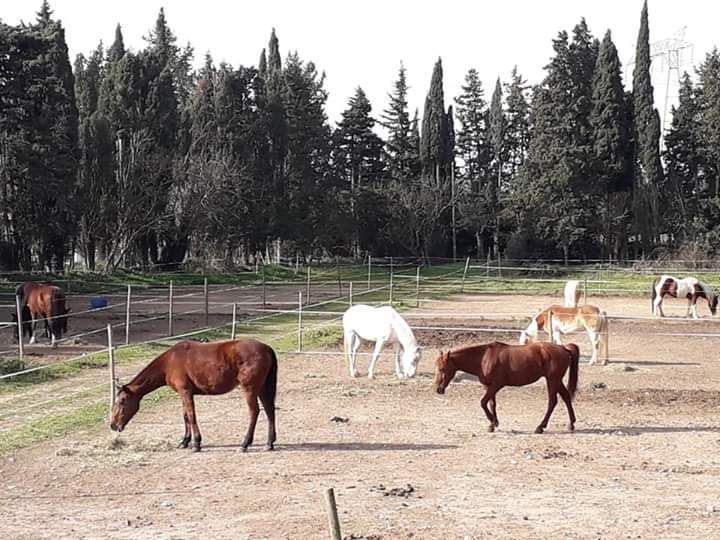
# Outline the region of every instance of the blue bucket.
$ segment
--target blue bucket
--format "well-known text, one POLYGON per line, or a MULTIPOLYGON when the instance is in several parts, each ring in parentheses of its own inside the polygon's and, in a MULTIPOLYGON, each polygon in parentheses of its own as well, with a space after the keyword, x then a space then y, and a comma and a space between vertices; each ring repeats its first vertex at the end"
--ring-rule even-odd
POLYGON ((92 309, 98 309, 107 307, 108 303, 108 302, 107 298, 103 297, 95 297, 91 298, 90 303, 92 309))

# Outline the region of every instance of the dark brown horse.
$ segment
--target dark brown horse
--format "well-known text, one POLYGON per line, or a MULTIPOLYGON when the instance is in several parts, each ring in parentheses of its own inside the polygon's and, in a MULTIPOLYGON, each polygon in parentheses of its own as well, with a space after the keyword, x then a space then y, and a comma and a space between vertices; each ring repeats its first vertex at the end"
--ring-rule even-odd
POLYGON ((45 319, 46 333, 51 337, 51 346, 56 347, 56 340, 62 338, 63 332, 67 333, 67 315, 70 311, 66 306, 66 300, 64 292, 60 287, 32 282, 26 282, 17 286, 16 291, 21 307, 27 306, 30 310, 32 325, 30 344, 34 343, 36 339, 36 326, 39 319, 45 319))
POLYGON ((570 421, 568 428, 573 432, 576 419, 572 404, 572 400, 577 388, 579 363, 579 348, 576 344, 558 345, 547 343, 535 343, 527 345, 509 345, 498 341, 487 344, 470 346, 447 352, 441 352, 436 362, 435 390, 440 394, 444 394, 445 390, 458 370, 475 375, 485 387, 486 391, 481 400, 481 405, 490 423, 489 431, 493 432, 499 425, 496 409, 496 393, 505 386, 523 386, 533 383, 542 377, 546 378, 548 393, 548 403, 546 415, 534 433, 543 432, 557 403, 557 393, 562 397, 567 407, 570 421), (568 387, 563 384, 563 377, 569 367, 568 387))
POLYGON ((250 413, 250 423, 242 444, 243 452, 252 444, 259 411, 258 397, 262 403, 268 419, 268 430, 267 449, 272 451, 276 439, 275 420, 275 401, 277 382, 277 358, 273 348, 254 339, 206 343, 188 341, 180 342, 157 357, 127 384, 120 388, 112 413, 110 429, 121 432, 138 410, 142 397, 160 387, 168 385, 180 395, 183 403, 185 432, 179 447, 187 448, 192 435, 195 451, 200 451, 202 437, 196 420, 194 395, 217 395, 226 393, 238 386, 242 386, 250 413))

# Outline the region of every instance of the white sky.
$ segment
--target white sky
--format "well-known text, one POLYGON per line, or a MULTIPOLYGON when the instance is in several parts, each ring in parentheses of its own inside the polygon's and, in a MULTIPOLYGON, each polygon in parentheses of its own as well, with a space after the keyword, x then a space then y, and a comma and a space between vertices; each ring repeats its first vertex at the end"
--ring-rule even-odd
MULTIPOLYGON (((421 112, 436 57, 443 58, 446 105, 459 93, 465 71, 474 66, 483 78, 488 102, 497 77, 507 80, 514 64, 531 84, 541 81, 543 68, 552 54, 551 41, 560 29, 570 30, 584 15, 594 35, 601 38, 609 27, 624 66, 634 54, 642 0, 511 0, 490 2, 450 0, 431 1, 391 0, 366 0, 350 2, 339 0, 205 0, 198 2, 161 0, 50 0, 54 15, 64 23, 71 58, 94 49, 100 39, 109 47, 118 21, 122 26, 126 46, 134 50, 144 47, 143 37, 153 25, 160 7, 164 5, 169 25, 182 45, 188 41, 194 46, 198 65, 209 50, 217 63, 223 60, 233 65, 255 65, 273 27, 277 30, 283 59, 289 50, 297 50, 303 60, 313 60, 320 70, 327 71, 326 88, 330 93, 327 111, 332 123, 337 121, 355 87, 361 85, 370 98, 376 118, 384 108, 401 60, 408 70, 411 112, 417 106, 421 112)), ((651 42, 670 37, 682 26, 688 26, 686 40, 693 43, 696 65, 720 40, 716 28, 720 15, 720 3, 713 0, 686 0, 680 3, 663 0, 649 0, 651 42)), ((33 20, 42 1, 0 0, 0 18, 8 24, 33 20)))

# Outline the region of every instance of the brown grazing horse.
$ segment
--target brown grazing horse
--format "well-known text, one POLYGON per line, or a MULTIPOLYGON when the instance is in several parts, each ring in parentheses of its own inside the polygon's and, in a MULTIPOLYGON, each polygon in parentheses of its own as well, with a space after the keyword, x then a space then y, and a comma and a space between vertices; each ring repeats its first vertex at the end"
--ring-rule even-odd
POLYGON ((557 403, 557 393, 561 395, 567 407, 570 421, 568 428, 573 432, 576 419, 571 400, 577 390, 579 361, 579 348, 576 344, 558 345, 547 343, 536 343, 514 346, 499 342, 494 342, 487 344, 470 346, 447 352, 441 352, 436 361, 435 389, 438 394, 443 394, 458 370, 475 375, 485 387, 485 393, 481 400, 481 405, 490 423, 489 431, 493 432, 499 425, 496 409, 496 393, 505 386, 523 386, 533 383, 542 377, 546 378, 548 393, 548 405, 546 414, 534 433, 543 432, 557 403), (568 387, 563 384, 563 377, 569 367, 568 387))
POLYGON ((21 308, 27 306, 30 310, 32 325, 30 344, 34 343, 36 339, 36 326, 39 319, 45 319, 46 333, 51 337, 51 346, 56 347, 56 340, 62 338, 63 332, 67 333, 67 315, 70 311, 66 306, 66 300, 64 292, 60 287, 32 282, 26 282, 16 286, 16 295, 20 302, 21 308))
MULTIPOLYGON (((21 309, 21 314, 22 320, 21 325, 23 338, 27 337, 32 339, 33 333, 32 324, 32 320, 30 310, 28 306, 23 306, 21 309)), ((14 329, 14 335, 15 339, 18 339, 17 313, 14 310, 11 314, 12 322, 15 324, 14 329)))
POLYGON ((277 382, 277 358, 274 350, 269 346, 253 339, 207 343, 185 341, 178 343, 157 357, 127 384, 120 388, 112 413, 110 427, 114 431, 121 432, 138 410, 143 396, 167 384, 180 395, 183 403, 185 432, 179 447, 188 448, 192 434, 195 451, 200 451, 202 437, 196 420, 194 395, 217 395, 227 393, 239 385, 243 388, 250 413, 250 423, 242 444, 243 452, 252 444, 259 412, 258 397, 262 403, 269 422, 267 445, 267 450, 273 450, 276 438, 275 421, 275 401, 277 382))

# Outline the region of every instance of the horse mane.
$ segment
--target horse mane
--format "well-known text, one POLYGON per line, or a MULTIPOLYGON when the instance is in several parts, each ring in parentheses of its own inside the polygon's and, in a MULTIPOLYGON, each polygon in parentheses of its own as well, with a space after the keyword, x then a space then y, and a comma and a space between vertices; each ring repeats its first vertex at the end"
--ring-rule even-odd
POLYGON ((123 385, 123 389, 131 385, 137 384, 141 383, 144 379, 147 379, 149 374, 164 357, 166 355, 171 351, 172 351, 174 347, 172 347, 164 351, 154 358, 146 365, 127 383, 123 385))
POLYGON ((407 335, 412 343, 417 347, 417 341, 411 328, 409 324, 405 320, 395 309, 391 307, 393 313, 392 322, 393 326, 400 327, 407 335))

